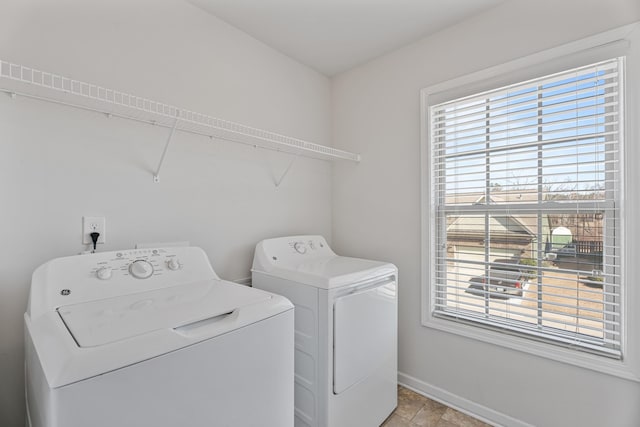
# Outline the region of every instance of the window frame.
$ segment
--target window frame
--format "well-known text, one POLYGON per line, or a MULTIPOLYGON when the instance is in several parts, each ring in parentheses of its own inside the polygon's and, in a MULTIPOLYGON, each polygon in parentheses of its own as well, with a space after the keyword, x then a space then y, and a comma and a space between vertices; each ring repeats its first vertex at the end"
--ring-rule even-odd
MULTIPOLYGON (((422 277, 421 320, 423 326, 570 364, 640 382, 640 344, 637 339, 629 341, 633 334, 638 335, 638 328, 629 332, 629 325, 638 325, 632 321, 639 318, 627 309, 631 301, 640 303, 638 291, 624 288, 625 278, 630 277, 625 229, 625 202, 630 195, 624 183, 628 176, 622 176, 621 203, 620 211, 622 240, 621 244, 622 254, 621 271, 623 285, 620 292, 622 303, 620 310, 622 331, 621 342, 622 360, 613 359, 509 333, 451 320, 433 314, 435 299, 435 267, 432 244, 436 224, 431 177, 430 106, 450 100, 542 76, 620 56, 629 55, 630 41, 625 38, 631 28, 638 29, 637 23, 532 55, 425 88, 421 90, 421 165, 422 277)), ((628 114, 624 94, 621 94, 620 107, 622 130, 626 137, 621 142, 621 150, 625 151, 626 141, 630 140, 624 119, 628 114)), ((627 156, 623 152, 623 163, 628 162, 627 156)))

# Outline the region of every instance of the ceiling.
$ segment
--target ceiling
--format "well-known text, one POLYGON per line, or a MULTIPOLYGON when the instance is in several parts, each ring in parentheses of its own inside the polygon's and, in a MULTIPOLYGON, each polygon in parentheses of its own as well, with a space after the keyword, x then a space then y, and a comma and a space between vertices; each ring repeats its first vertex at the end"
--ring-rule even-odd
POLYGON ((194 5, 232 25, 275 49, 328 76, 332 76, 454 24, 499 4, 505 0, 188 0, 194 5))

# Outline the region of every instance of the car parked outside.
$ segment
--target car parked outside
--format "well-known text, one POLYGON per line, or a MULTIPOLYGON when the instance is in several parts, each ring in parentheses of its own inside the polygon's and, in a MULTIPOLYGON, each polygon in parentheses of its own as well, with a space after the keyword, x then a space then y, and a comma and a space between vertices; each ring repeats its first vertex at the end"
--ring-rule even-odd
POLYGON ((521 297, 523 294, 523 290, 530 277, 531 266, 520 264, 511 260, 498 260, 489 266, 488 274, 481 276, 469 279, 470 284, 467 289, 466 292, 476 295, 484 296, 486 294, 491 297, 504 298, 508 298, 514 296, 521 297))
POLYGON ((569 243, 564 246, 554 251, 559 256, 567 256, 576 257, 577 255, 577 251, 576 244, 574 243, 569 243))

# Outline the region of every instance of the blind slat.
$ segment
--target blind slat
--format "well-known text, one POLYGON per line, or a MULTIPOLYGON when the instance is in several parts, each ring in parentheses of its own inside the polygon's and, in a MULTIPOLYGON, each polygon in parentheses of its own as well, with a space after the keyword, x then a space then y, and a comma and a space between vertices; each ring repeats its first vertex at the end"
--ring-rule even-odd
MULTIPOLYGON (((484 92, 477 94, 442 103, 436 106, 432 107, 432 110, 444 109, 462 103, 467 104, 476 102, 480 99, 484 99, 491 95, 497 98, 502 98, 511 94, 521 92, 526 88, 536 88, 539 86, 546 87, 550 89, 558 88, 562 88, 562 81, 569 79, 576 78, 576 75, 582 71, 583 78, 580 81, 588 83, 600 80, 610 76, 619 81, 617 62, 614 60, 588 66, 582 68, 574 69, 567 73, 560 73, 556 75, 532 80, 518 84, 511 85, 501 88, 484 92), (595 72, 603 73, 599 76, 595 77, 584 77, 595 72)), ((571 83, 564 83, 565 87, 571 83)))
MULTIPOLYGON (((504 144, 488 148, 480 149, 468 150, 458 153, 439 155, 435 156, 436 160, 440 157, 448 159, 451 158, 462 158, 482 154, 487 154, 510 151, 536 146, 544 146, 588 140, 591 141, 595 135, 600 138, 608 137, 617 135, 618 131, 609 131, 595 134, 569 136, 558 138, 550 138, 545 140, 541 140, 522 142, 518 142, 511 144, 504 144)), ((602 142, 597 144, 603 147, 614 145, 614 141, 610 141, 606 143, 602 142)), ((590 142, 590 144, 596 145, 596 142, 590 142)), ((438 151, 443 149, 438 147, 438 151)), ((478 146, 477 142, 474 146, 478 146)))
MULTIPOLYGON (((453 127, 463 127, 472 123, 478 122, 479 120, 492 121, 496 124, 503 124, 509 121, 518 121, 523 119, 519 116, 536 112, 543 116, 545 115, 545 111, 568 106, 576 106, 573 109, 606 105, 616 105, 617 92, 595 93, 589 96, 582 97, 576 92, 573 99, 552 103, 545 104, 546 98, 540 98, 528 101, 519 105, 506 105, 497 107, 489 101, 486 102, 483 109, 476 109, 466 114, 455 114, 450 111, 441 113, 434 113, 434 118, 433 122, 435 127, 445 129, 453 127), (588 101, 597 101, 601 101, 601 104, 592 103, 588 101), (454 119, 447 116, 454 116, 454 119), (581 104, 579 108, 577 104, 581 104)), ((553 99, 563 99, 569 96, 564 96, 553 99)))
MULTIPOLYGON (((464 126, 451 122, 448 125, 445 121, 437 126, 433 125, 432 130, 436 136, 441 137, 453 134, 458 134, 489 127, 489 128, 507 124, 503 121, 498 121, 493 116, 493 123, 487 124, 487 118, 485 117, 476 120, 465 122, 464 126), (453 129, 455 130, 448 133, 445 131, 453 129), (479 125, 477 126, 470 126, 472 125, 479 125)), ((594 106, 589 106, 581 106, 571 110, 575 115, 574 119, 578 119, 587 118, 591 116, 597 116, 601 118, 605 117, 604 114, 595 113, 585 114, 594 110, 594 106)), ((535 113, 540 113, 547 120, 555 119, 561 117, 565 117, 568 111, 552 112, 542 112, 546 109, 535 109, 535 113)), ((615 101, 597 105, 598 109, 605 109, 617 106, 619 102, 615 101)), ((513 118, 510 124, 516 124, 526 120, 523 118, 513 118)))
MULTIPOLYGON (((545 121, 541 124, 536 122, 532 123, 536 118, 507 123, 508 128, 499 132, 522 132, 527 130, 536 129, 542 126, 550 128, 556 126, 574 123, 578 126, 583 126, 586 128, 596 126, 609 126, 618 125, 618 122, 610 120, 599 123, 593 123, 596 119, 601 120, 605 120, 611 117, 616 117, 618 113, 612 112, 607 113, 593 114, 554 120, 547 120, 554 117, 545 114, 545 121), (525 123, 518 127, 518 123, 525 123)), ((456 130, 449 132, 443 132, 438 128, 437 136, 446 140, 457 137, 460 141, 462 138, 483 137, 491 133, 491 129, 497 126, 494 124, 486 124, 486 120, 480 122, 482 125, 462 130, 456 130)), ((566 116, 566 113, 562 112, 557 116, 566 116)), ((447 128, 440 128, 444 130, 447 128)))

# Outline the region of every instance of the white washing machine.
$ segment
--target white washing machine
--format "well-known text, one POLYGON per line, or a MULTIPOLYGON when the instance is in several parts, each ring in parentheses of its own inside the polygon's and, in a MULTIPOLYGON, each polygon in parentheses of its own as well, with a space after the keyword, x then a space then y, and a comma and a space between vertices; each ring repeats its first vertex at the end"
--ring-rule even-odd
POLYGON ((251 279, 254 287, 285 296, 295 304, 295 425, 318 427, 378 427, 397 405, 397 268, 389 263, 337 256, 322 236, 296 236, 264 240, 256 246, 251 279))
POLYGON ((132 427, 293 426, 294 309, 287 298, 218 279, 203 250, 193 247, 106 252, 55 259, 41 266, 34 272, 25 320, 27 423, 34 427, 132 427))

